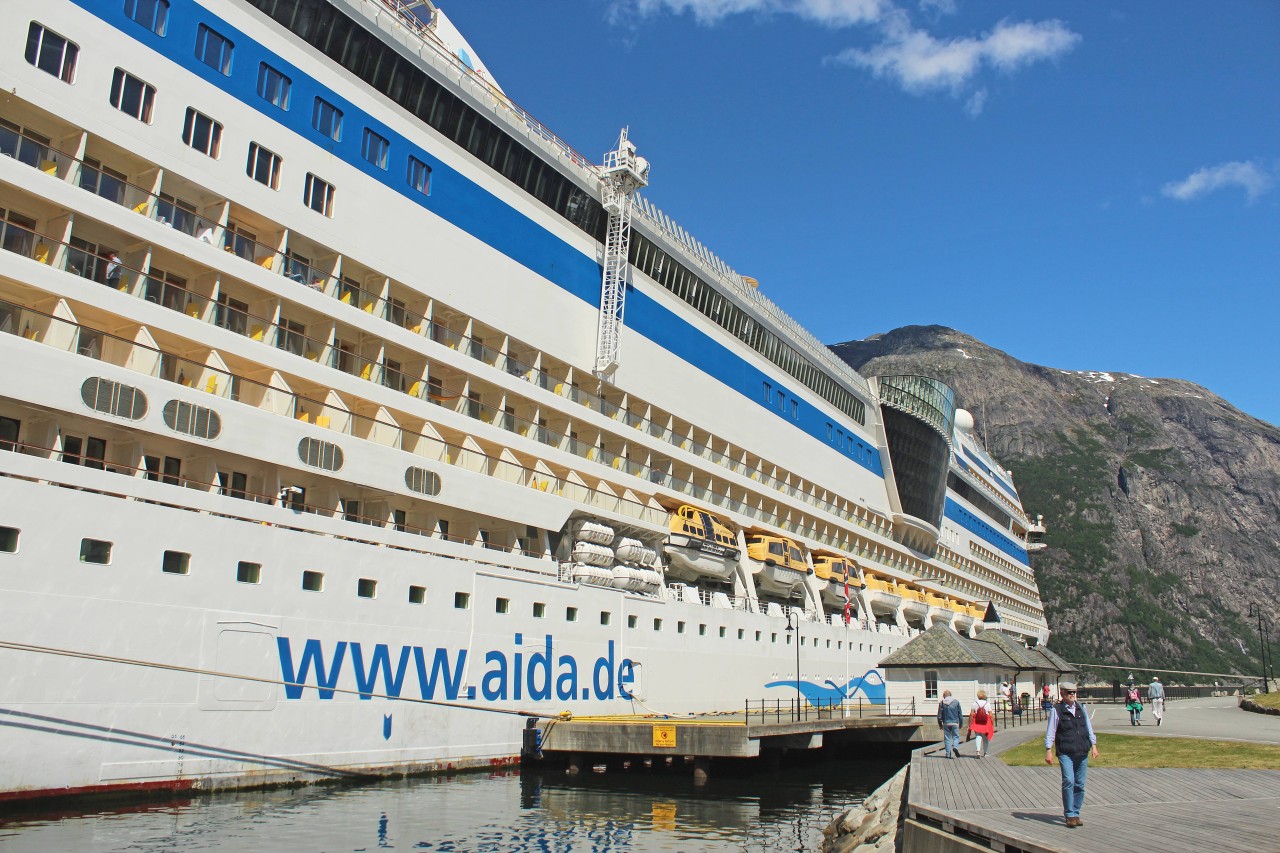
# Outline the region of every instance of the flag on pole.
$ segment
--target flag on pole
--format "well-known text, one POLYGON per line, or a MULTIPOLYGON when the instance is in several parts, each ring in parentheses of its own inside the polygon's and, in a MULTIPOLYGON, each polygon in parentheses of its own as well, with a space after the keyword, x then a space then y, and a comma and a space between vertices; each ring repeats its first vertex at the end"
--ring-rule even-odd
POLYGON ((849 625, 851 616, 851 596, 849 582, 849 571, 846 565, 844 576, 844 588, 843 590, 844 598, 843 619, 846 627, 849 625))

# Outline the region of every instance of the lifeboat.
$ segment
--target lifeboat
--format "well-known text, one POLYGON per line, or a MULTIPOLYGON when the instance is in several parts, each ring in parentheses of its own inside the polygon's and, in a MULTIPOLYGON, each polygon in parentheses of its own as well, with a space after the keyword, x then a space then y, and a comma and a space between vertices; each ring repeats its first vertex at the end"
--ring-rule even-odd
POLYGON ((670 516, 669 534, 661 549, 667 563, 667 575, 678 580, 693 582, 701 578, 725 581, 731 578, 738 563, 739 553, 734 535, 716 516, 694 506, 682 505, 670 516))
POLYGON ((952 601, 951 606, 953 613, 951 623, 954 629, 960 632, 966 632, 972 627, 974 620, 970 605, 959 601, 952 601))
POLYGON ((756 578, 757 585, 761 593, 786 598, 801 594, 800 587, 812 570, 807 563, 803 550, 792 540, 770 534, 758 533, 747 535, 747 556, 756 578))
POLYGON ((925 619, 929 612, 929 606, 924 591, 906 584, 899 584, 903 602, 902 609, 904 616, 909 623, 913 623, 913 627, 923 627, 925 619))
POLYGON ((901 589, 894 580, 865 572, 865 584, 868 601, 873 613, 879 617, 887 617, 889 622, 896 622, 898 613, 903 601, 901 589))
POLYGON ((931 624, 936 625, 940 624, 947 625, 952 623, 955 612, 950 605, 950 600, 945 596, 926 591, 925 597, 928 608, 928 612, 931 624))
POLYGON ((815 574, 822 584, 821 595, 825 606, 842 611, 845 603, 845 587, 847 582, 849 596, 856 608, 856 597, 862 586, 857 569, 853 561, 846 557, 821 554, 814 554, 813 559, 815 574))

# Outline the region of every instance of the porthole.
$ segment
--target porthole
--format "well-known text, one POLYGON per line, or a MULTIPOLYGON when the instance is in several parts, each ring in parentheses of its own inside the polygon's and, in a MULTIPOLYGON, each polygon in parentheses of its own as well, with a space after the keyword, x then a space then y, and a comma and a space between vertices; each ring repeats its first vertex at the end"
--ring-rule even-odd
POLYGON ((301 461, 310 467, 319 468, 330 471, 336 471, 342 468, 344 461, 342 450, 337 445, 314 438, 308 437, 300 441, 298 447, 298 454, 301 461))
POLYGON ((417 493, 434 496, 440 493, 440 476, 434 472, 419 467, 409 467, 405 473, 405 480, 407 488, 417 493))
POLYGON ((221 427, 220 417, 216 412, 209 408, 177 400, 169 400, 162 409, 162 417, 166 426, 175 431, 199 438, 210 440, 216 439, 220 435, 221 427))
POLYGON ((85 405, 96 411, 137 421, 147 414, 147 400, 141 389, 99 377, 91 377, 82 384, 81 395, 85 405))

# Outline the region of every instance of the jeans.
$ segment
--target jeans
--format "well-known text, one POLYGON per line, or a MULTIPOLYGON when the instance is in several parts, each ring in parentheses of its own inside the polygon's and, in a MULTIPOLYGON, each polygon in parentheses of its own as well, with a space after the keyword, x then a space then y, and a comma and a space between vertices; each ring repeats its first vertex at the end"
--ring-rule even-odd
POLYGON ((1083 805, 1087 770, 1088 754, 1077 756, 1071 756, 1064 754, 1058 755, 1061 773, 1062 798, 1065 817, 1079 817, 1083 805))
POLYGON ((942 730, 944 737, 944 745, 946 754, 950 756, 959 752, 959 724, 949 724, 943 726, 942 730))

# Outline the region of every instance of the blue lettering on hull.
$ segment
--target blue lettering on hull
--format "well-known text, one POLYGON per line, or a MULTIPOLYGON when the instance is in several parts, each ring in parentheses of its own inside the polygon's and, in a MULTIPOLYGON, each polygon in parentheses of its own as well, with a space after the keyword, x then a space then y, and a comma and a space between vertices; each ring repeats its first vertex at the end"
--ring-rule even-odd
MULTIPOLYGON (((635 679, 635 665, 630 659, 617 657, 614 640, 607 643, 605 653, 587 664, 570 655, 555 655, 552 635, 546 635, 540 647, 523 648, 523 635, 515 634, 515 654, 494 650, 483 653, 484 670, 479 677, 479 690, 473 686, 462 688, 468 656, 467 649, 428 648, 403 645, 393 652, 387 644, 364 645, 354 641, 337 641, 326 654, 325 644, 314 638, 305 640, 297 660, 290 637, 277 637, 279 661, 286 699, 301 699, 308 688, 313 688, 321 701, 333 697, 345 668, 350 670, 359 699, 411 697, 413 690, 411 679, 417 679, 416 699, 453 701, 479 697, 488 702, 573 700, 578 698, 602 700, 628 699, 635 679)), ((390 717, 384 723, 389 737, 390 717)))

